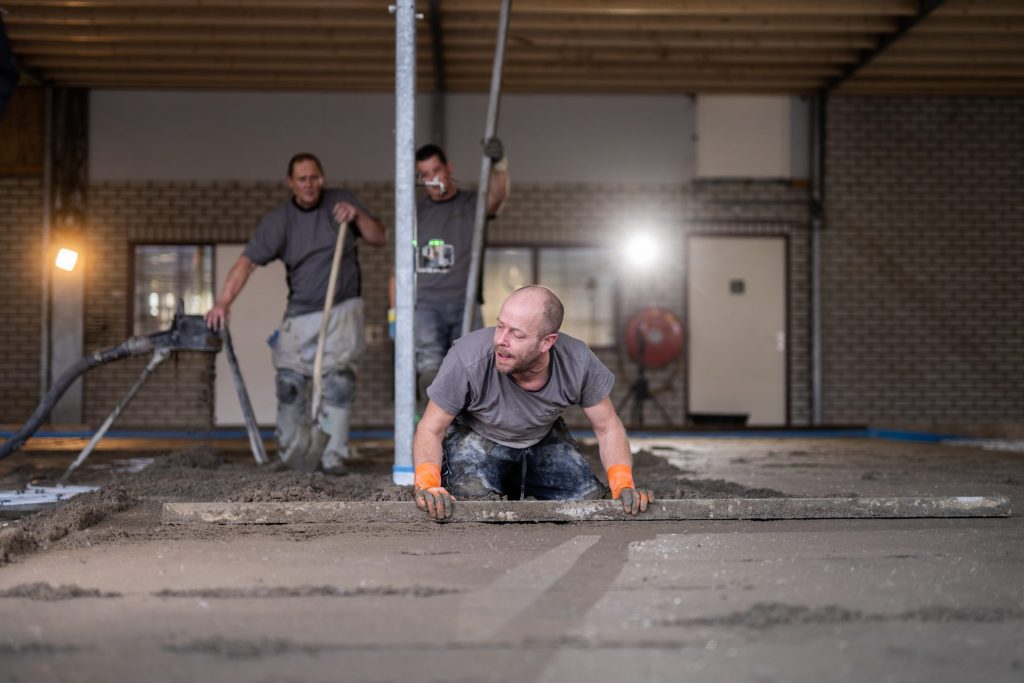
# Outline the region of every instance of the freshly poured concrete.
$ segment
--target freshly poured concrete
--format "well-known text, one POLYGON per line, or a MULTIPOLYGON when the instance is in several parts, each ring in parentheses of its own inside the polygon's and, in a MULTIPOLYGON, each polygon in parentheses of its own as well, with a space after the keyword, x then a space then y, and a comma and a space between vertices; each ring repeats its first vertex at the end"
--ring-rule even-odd
MULTIPOLYGON (((747 521, 679 521, 500 524, 390 523, 161 526, 161 500, 153 499, 0 569, 0 597, 0 640, 0 680, 295 681, 841 681, 1021 681, 1024 674, 1024 526, 1020 516, 1006 518, 747 521)), ((805 497, 1007 496, 1018 511, 1024 498, 1024 455, 971 448, 880 441, 691 439, 662 443, 657 452, 680 466, 678 478, 724 480, 805 497)))

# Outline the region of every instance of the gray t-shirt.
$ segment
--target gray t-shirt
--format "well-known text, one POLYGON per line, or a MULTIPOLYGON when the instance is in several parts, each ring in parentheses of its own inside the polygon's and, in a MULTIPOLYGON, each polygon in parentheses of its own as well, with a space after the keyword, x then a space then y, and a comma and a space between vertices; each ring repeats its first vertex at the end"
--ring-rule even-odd
POLYGON ((439 239, 454 246, 454 263, 451 269, 444 273, 417 273, 417 302, 439 303, 464 299, 470 265, 477 196, 477 191, 460 191, 453 197, 444 201, 435 201, 427 197, 421 198, 417 204, 417 240, 419 244, 427 244, 430 239, 439 239))
POLYGON ((525 391, 508 376, 496 370, 493 343, 494 327, 473 331, 456 341, 447 354, 435 379, 427 391, 428 397, 445 412, 461 417, 473 431, 493 441, 512 448, 526 448, 537 443, 546 435, 565 408, 576 404, 586 408, 592 407, 609 395, 614 384, 614 375, 582 341, 561 333, 550 351, 550 379, 540 390, 525 391))
MULTIPOLYGON (((289 294, 285 318, 323 310, 325 298, 338 231, 338 227, 331 214, 333 206, 340 202, 350 203, 364 211, 370 213, 351 191, 328 189, 323 192, 320 203, 311 209, 302 209, 291 199, 276 206, 264 216, 244 250, 244 255, 259 266, 280 258, 285 264, 289 294)), ((333 305, 361 294, 361 279, 356 241, 361 234, 354 222, 350 222, 334 296, 333 305)))

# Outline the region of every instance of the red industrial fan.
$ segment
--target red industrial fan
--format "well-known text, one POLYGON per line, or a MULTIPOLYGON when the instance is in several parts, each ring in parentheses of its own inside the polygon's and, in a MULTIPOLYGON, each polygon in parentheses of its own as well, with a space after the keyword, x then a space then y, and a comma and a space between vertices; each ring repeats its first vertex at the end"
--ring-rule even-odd
POLYGON ((672 418, 651 392, 646 373, 647 369, 657 369, 669 365, 679 357, 683 349, 683 330, 679 319, 671 312, 663 308, 649 307, 641 310, 631 317, 625 327, 625 340, 627 353, 637 366, 637 376, 628 393, 616 408, 621 413, 623 408, 632 401, 632 415, 631 424, 642 427, 644 402, 651 400, 669 426, 673 424, 672 418))

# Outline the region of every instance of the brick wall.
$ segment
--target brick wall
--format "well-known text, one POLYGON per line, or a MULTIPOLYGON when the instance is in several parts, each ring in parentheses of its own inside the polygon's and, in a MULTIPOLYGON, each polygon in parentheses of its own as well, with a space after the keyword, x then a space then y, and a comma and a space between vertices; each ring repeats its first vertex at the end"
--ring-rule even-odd
POLYGON ((966 429, 1003 421, 1024 422, 1024 184, 1024 98, 882 97, 836 97, 830 102, 827 143, 826 228, 823 238, 824 419, 829 422, 966 429))
MULTIPOLYGON (((798 270, 790 280, 797 305, 790 310, 793 345, 790 379, 792 415, 795 424, 806 421, 806 350, 802 348, 806 324, 800 288, 806 261, 806 190, 777 183, 705 183, 696 187, 564 184, 556 185, 517 185, 507 209, 491 227, 490 243, 550 244, 583 243, 613 244, 640 220, 666 230, 664 274, 634 282, 624 281, 619 303, 620 327, 638 309, 648 305, 665 306, 685 320, 684 282, 685 240, 687 232, 790 235, 791 264, 798 270)), ((87 278, 85 343, 87 350, 119 343, 130 333, 130 242, 245 242, 262 214, 285 195, 279 183, 181 183, 96 183, 90 190, 90 251, 105 265, 89 269, 87 278)), ((212 358, 184 353, 176 362, 164 364, 119 419, 119 426, 206 429, 212 422, 212 358)), ((390 426, 393 404, 392 345, 386 334, 386 284, 393 260, 393 249, 361 249, 367 317, 368 348, 361 370, 354 419, 355 426, 390 426)), ((143 358, 120 362, 88 375, 85 382, 85 420, 99 424, 137 378, 147 360, 143 358)), ((650 374, 651 385, 677 425, 685 417, 685 368, 682 358, 678 364, 650 374)), ((389 224, 393 226, 393 196, 390 184, 347 184, 389 224)), ((622 350, 614 349, 599 352, 618 377, 613 400, 622 400, 635 376, 635 367, 622 350)), ((644 418, 649 426, 663 423, 650 405, 644 418)), ((586 423, 580 411, 568 415, 572 423, 586 423)))
POLYGON ((0 422, 18 423, 24 421, 35 408, 40 398, 40 344, 41 244, 43 191, 41 178, 0 177, 0 269, 4 290, 0 298, 0 317, 5 323, 5 338, 0 355, 0 422))

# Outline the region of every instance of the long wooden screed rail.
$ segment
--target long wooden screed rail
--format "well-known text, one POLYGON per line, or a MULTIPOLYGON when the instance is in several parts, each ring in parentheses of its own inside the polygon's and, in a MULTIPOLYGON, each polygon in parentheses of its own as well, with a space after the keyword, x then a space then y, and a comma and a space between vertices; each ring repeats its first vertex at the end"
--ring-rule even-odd
MULTIPOLYGON (((1010 501, 1004 496, 964 496, 957 497, 776 498, 764 499, 692 499, 655 501, 645 513, 632 517, 623 513, 621 503, 610 500, 582 501, 456 501, 450 522, 518 523, 531 522, 644 521, 683 520, 748 520, 961 517, 1008 517, 1011 513, 1010 501)), ((388 522, 398 523, 421 522, 429 518, 411 502, 317 502, 183 503, 164 503, 162 515, 163 524, 268 524, 388 522)))

